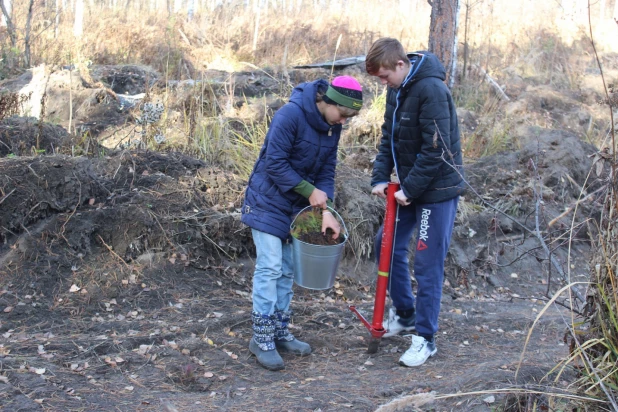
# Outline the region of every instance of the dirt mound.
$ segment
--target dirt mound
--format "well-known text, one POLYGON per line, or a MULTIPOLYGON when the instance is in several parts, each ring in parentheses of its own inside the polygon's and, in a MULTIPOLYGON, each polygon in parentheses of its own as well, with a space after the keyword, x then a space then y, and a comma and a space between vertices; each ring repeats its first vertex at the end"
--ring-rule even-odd
POLYGON ((123 125, 127 122, 127 114, 121 107, 116 95, 113 91, 102 84, 93 80, 86 68, 78 69, 74 67, 54 70, 45 65, 41 65, 27 71, 17 79, 6 80, 0 83, 0 91, 14 93, 20 96, 29 96, 21 106, 20 115, 25 116, 32 116, 43 121, 50 121, 63 127, 71 132, 75 132, 80 137, 86 135, 91 136, 100 134, 104 129, 117 127, 123 125))
MULTIPOLYGON (((1 241, 0 260, 8 266, 4 273, 28 273, 45 281, 40 290, 53 290, 77 273, 101 274, 111 267, 126 271, 130 262, 148 261, 182 255, 186 264, 202 258, 204 262, 232 258, 248 252, 249 234, 241 229, 237 211, 240 206, 239 196, 229 197, 228 192, 234 189, 233 180, 225 180, 226 174, 197 160, 176 153, 122 152, 113 156, 98 158, 55 156, 29 158, 1 159, 3 174, 0 179, 4 194, 0 211, 1 241), (64 273, 61 277, 47 275, 56 271, 64 273), (218 186, 219 181, 226 181, 226 186, 218 186), (102 261, 107 259, 108 263, 100 267, 102 261)), ((20 280, 28 285, 27 275, 20 280)))
POLYGON ((95 65, 90 68, 90 73, 92 78, 103 83, 117 94, 138 95, 136 94, 144 93, 158 81, 161 75, 151 68, 147 66, 135 65, 95 65))
POLYGON ((594 147, 581 141, 573 132, 543 129, 531 127, 529 131, 528 144, 520 150, 485 157, 466 167, 466 178, 469 184, 459 215, 449 253, 450 268, 447 273, 450 284, 460 288, 455 295, 464 290, 470 291, 470 285, 500 289, 509 288, 517 293, 526 294, 534 283, 547 285, 547 293, 552 294, 550 284, 564 284, 564 274, 572 271, 573 278, 587 279, 588 230, 584 222, 598 214, 599 207, 593 196, 586 202, 575 204, 600 186, 596 176, 588 176, 592 166, 591 155, 596 152, 594 147), (521 273, 527 273, 526 282, 521 282, 521 273), (565 264, 570 261, 571 268, 565 264))
POLYGON ((64 150, 71 139, 65 129, 61 127, 47 123, 41 123, 35 118, 12 117, 4 119, 0 121, 0 156, 3 157, 11 155, 16 156, 25 156, 34 155, 42 153, 51 154, 64 150))

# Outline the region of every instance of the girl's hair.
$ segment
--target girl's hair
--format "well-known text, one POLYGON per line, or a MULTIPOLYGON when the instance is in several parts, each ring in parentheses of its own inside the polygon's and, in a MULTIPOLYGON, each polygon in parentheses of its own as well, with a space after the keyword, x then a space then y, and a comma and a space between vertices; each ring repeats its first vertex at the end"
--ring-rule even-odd
POLYGON ((326 96, 326 90, 322 91, 318 90, 316 94, 316 103, 323 102, 333 105, 337 106, 342 116, 347 118, 355 116, 359 114, 359 110, 355 110, 338 104, 326 96))
POLYGON ((367 74, 374 75, 379 71, 381 67, 388 70, 395 70, 398 61, 402 61, 407 64, 409 64, 409 60, 401 43, 397 39, 391 38, 381 38, 373 43, 366 57, 365 63, 367 74))

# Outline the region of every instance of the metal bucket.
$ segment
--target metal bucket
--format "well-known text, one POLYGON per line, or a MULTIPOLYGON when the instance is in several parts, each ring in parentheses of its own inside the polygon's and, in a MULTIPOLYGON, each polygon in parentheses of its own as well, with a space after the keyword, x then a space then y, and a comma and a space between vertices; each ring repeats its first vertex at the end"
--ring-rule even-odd
MULTIPOLYGON (((294 265, 294 280, 296 284, 302 287, 310 289, 319 290, 329 289, 334 285, 338 267, 344 248, 348 238, 348 233, 342 218, 336 211, 329 207, 329 210, 334 213, 343 227, 344 241, 336 245, 316 245, 307 243, 292 237, 294 265)), ((310 205, 299 212, 299 214, 311 207, 310 205)), ((290 227, 294 229, 295 218, 290 227)))

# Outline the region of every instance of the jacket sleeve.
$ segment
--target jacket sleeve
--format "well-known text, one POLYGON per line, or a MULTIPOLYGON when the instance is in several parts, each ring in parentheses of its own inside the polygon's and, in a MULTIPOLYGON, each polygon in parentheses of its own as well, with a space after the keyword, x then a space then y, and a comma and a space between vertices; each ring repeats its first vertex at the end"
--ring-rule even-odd
POLYGON ((450 114, 448 93, 443 83, 430 83, 424 87, 420 94, 419 109, 419 123, 422 139, 420 152, 415 160, 414 166, 403 180, 402 189, 407 198, 412 200, 421 196, 428 188, 443 166, 443 153, 448 156, 445 147, 450 147, 450 114))
POLYGON ((297 124, 294 118, 295 112, 288 110, 281 108, 274 117, 268 132, 268 138, 269 142, 264 157, 267 174, 283 193, 293 189, 304 179, 292 168, 289 160, 293 152, 295 139, 297 131, 297 124))
POLYGON ((332 200, 334 197, 335 173, 336 169, 338 150, 338 142, 328 155, 325 163, 322 167, 316 178, 314 183, 317 188, 325 192, 328 198, 332 200))
MULTIPOLYGON (((390 177, 394 167, 394 161, 392 153, 392 140, 391 136, 392 120, 385 112, 384 121, 381 130, 381 140, 378 149, 378 153, 374 162, 372 175, 371 186, 374 186, 380 183, 390 182, 390 177)), ((389 90, 387 97, 387 103, 392 92, 389 90)))

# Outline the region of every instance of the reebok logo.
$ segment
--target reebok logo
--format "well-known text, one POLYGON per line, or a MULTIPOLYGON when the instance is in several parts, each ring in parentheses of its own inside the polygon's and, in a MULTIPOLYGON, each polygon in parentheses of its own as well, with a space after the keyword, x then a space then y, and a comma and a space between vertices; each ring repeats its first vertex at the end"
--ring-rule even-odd
POLYGON ((419 240, 417 246, 417 250, 420 251, 427 249, 429 247, 424 243, 428 241, 428 230, 430 226, 428 220, 432 210, 426 209, 422 209, 421 220, 419 230, 419 240))

